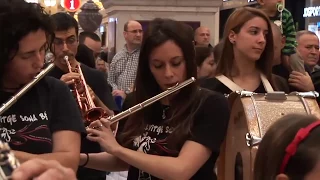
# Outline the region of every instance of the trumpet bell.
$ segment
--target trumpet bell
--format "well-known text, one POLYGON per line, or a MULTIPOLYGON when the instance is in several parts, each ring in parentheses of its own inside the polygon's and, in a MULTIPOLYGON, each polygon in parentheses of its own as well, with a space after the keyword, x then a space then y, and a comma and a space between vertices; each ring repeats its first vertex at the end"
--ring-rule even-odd
POLYGON ((105 112, 103 108, 99 107, 96 107, 92 108, 86 111, 86 113, 84 115, 85 121, 86 119, 85 125, 88 126, 91 122, 101 119, 103 117, 105 117, 105 112))

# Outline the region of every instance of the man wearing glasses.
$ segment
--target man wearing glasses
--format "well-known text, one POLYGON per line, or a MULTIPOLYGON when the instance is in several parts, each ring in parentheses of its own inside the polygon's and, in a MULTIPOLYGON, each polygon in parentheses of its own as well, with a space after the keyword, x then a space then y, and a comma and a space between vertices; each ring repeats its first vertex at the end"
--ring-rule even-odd
POLYGON ((143 32, 142 27, 140 23, 136 21, 128 21, 124 26, 124 31, 123 33, 126 43, 123 49, 121 50, 114 56, 110 65, 110 69, 108 77, 108 81, 112 88, 113 89, 112 94, 114 96, 120 96, 124 99, 128 93, 130 93, 132 90, 136 75, 140 50, 140 46, 142 41, 143 32))
MULTIPOLYGON (((108 115, 112 115, 113 111, 117 111, 117 107, 111 94, 111 91, 107 83, 107 80, 104 73, 80 63, 75 59, 79 43, 78 42, 78 23, 73 17, 68 14, 63 12, 59 12, 51 16, 51 18, 55 24, 55 37, 53 41, 52 51, 55 57, 55 61, 54 62, 56 66, 49 74, 49 75, 59 79, 69 85, 73 85, 74 81, 80 80, 80 74, 72 72, 69 72, 64 56, 68 55, 70 64, 73 68, 79 64, 89 89, 92 89, 94 96, 93 100, 96 106, 105 109, 108 115)), ((80 180, 105 180, 106 172, 99 171, 91 169, 84 168, 80 166, 77 173, 77 178, 80 180)), ((87 140, 84 135, 81 140, 81 153, 96 153, 101 152, 100 144, 87 140)), ((77 87, 79 91, 83 91, 84 87, 77 87)))

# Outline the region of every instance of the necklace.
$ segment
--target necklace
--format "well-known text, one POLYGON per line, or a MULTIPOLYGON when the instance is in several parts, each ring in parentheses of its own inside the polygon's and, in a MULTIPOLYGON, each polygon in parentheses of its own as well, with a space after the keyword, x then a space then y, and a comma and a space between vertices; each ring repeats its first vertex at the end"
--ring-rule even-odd
POLYGON ((164 121, 166 118, 166 112, 169 108, 170 107, 165 107, 164 109, 163 107, 162 118, 164 121))

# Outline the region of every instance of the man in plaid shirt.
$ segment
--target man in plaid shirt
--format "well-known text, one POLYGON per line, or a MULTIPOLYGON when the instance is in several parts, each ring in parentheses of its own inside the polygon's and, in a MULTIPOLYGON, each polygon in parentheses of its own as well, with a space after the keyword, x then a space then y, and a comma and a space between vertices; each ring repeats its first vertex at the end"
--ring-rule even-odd
POLYGON ((124 30, 123 34, 126 42, 126 46, 114 56, 110 65, 110 69, 108 77, 108 81, 111 86, 113 90, 112 92, 113 96, 120 96, 124 99, 128 93, 132 91, 133 85, 135 80, 138 63, 139 56, 140 52, 140 47, 142 39, 143 32, 142 27, 140 23, 136 21, 128 21, 124 26, 124 30))

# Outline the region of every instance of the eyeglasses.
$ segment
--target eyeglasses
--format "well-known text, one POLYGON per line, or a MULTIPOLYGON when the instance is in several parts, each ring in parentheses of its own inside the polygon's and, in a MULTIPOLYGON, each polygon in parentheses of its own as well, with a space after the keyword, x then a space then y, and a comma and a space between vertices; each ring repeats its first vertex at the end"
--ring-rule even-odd
POLYGON ((76 45, 74 44, 78 41, 77 40, 76 38, 69 38, 65 40, 59 39, 60 38, 56 38, 53 40, 53 44, 57 46, 63 46, 64 44, 69 45, 76 45))
POLYGON ((138 29, 137 30, 127 31, 126 32, 134 33, 135 34, 140 33, 140 34, 144 32, 142 31, 144 30, 138 29))

